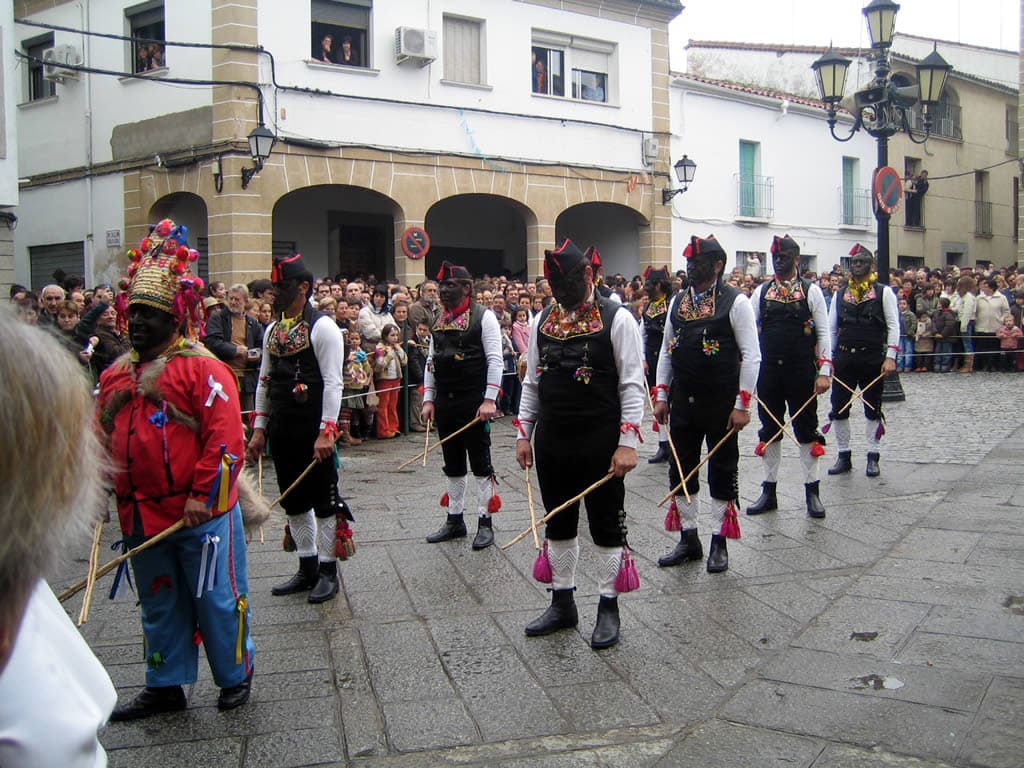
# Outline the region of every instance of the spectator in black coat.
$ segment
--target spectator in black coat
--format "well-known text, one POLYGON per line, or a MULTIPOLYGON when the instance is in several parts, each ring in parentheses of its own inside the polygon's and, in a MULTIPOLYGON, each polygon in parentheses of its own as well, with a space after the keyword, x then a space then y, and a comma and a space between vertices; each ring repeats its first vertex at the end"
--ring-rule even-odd
POLYGON ((263 338, 263 328, 259 321, 246 313, 246 306, 249 296, 248 288, 243 284, 234 284, 227 291, 227 311, 221 311, 212 315, 207 322, 204 343, 210 351, 232 368, 238 382, 241 407, 243 412, 251 411, 258 378, 263 338))

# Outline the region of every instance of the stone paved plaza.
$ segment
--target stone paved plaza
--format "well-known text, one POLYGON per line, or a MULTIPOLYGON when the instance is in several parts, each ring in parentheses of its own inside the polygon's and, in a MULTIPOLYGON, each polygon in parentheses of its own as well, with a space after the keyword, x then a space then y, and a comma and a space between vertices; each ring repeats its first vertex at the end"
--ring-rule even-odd
MULTIPOLYGON (((217 690, 203 664, 186 712, 109 727, 101 735, 113 766, 277 767, 313 765, 406 768, 424 766, 593 767, 679 766, 825 768, 988 766, 1016 768, 1024 764, 1024 416, 1024 376, 1009 374, 904 374, 907 402, 888 404, 880 479, 864 477, 863 417, 858 406, 852 419, 854 473, 832 479, 824 473, 836 454, 831 444, 822 465, 822 497, 829 515, 818 522, 806 517, 796 448, 784 447, 778 513, 741 518, 742 540, 730 542, 730 571, 710 576, 701 563, 660 570, 655 562, 679 536, 665 532, 658 501, 667 491, 666 466, 645 463, 656 447, 648 427, 640 465, 626 480, 628 524, 642 582, 640 590, 621 597, 622 639, 618 647, 595 653, 588 644, 597 602, 593 547, 584 532, 579 577, 580 630, 527 639, 522 628, 546 606, 550 596, 530 576, 535 552, 530 538, 507 550, 470 551, 469 539, 429 546, 423 538, 442 523, 440 455, 400 472, 395 468, 423 446, 422 434, 344 450, 342 488, 356 515, 357 555, 341 566, 342 594, 324 606, 308 606, 303 595, 272 598, 269 587, 294 572, 297 558, 280 550, 283 512, 266 527, 266 542, 249 545, 249 568, 257 657, 252 699, 245 708, 222 714, 215 707, 217 690)), ((144 667, 138 610, 130 596, 108 602, 109 576, 103 581, 84 633, 126 700, 143 685, 144 667)), ((494 456, 504 507, 494 520, 499 545, 529 525, 523 474, 514 463, 513 431, 508 418, 494 425, 494 456)), ((741 435, 741 501, 756 499, 762 478, 754 424, 741 435)), ((85 574, 84 549, 53 586, 58 590, 85 574)), ((112 522, 103 535, 108 546, 119 536, 112 522)), ((265 494, 278 495, 269 472, 265 494)), ((66 605, 77 615, 78 597, 66 605)))

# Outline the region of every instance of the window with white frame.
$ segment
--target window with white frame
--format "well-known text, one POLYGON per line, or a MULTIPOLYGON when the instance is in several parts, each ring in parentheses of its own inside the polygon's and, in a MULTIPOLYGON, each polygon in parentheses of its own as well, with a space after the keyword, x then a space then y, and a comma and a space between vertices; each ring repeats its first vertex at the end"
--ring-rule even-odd
POLYGON ((534 93, 555 96, 567 97, 576 100, 606 103, 613 101, 614 75, 617 47, 614 43, 534 29, 532 36, 531 59, 531 88, 534 93))
POLYGON ((483 53, 484 49, 484 22, 480 20, 445 14, 443 18, 443 45, 444 79, 453 82, 482 85, 486 82, 483 53))
POLYGON ((125 17, 128 35, 132 38, 129 49, 132 73, 138 73, 162 69, 166 66, 165 27, 165 15, 163 0, 157 0, 125 9, 125 17))
POLYGON ((36 101, 56 96, 56 87, 53 81, 45 79, 43 57, 46 50, 54 47, 54 38, 52 33, 39 37, 33 38, 22 43, 24 53, 28 57, 26 70, 27 76, 25 87, 26 102, 36 101))
POLYGON ((372 0, 311 0, 311 59, 320 63, 358 67, 370 67, 372 0))

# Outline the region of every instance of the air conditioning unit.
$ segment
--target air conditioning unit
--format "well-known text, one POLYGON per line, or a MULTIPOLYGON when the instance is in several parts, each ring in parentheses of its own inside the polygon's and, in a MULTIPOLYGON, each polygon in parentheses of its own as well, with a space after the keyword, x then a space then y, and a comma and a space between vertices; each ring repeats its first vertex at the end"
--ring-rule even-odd
POLYGON ((82 61, 76 48, 70 45, 59 45, 43 51, 43 75, 45 80, 61 82, 67 79, 78 79, 79 72, 73 69, 69 69, 68 65, 75 66, 80 65, 82 61))
POLYGON ((395 35, 395 45, 396 63, 400 64, 406 61, 416 61, 421 68, 438 59, 438 46, 437 33, 429 30, 407 27, 397 27, 395 35))

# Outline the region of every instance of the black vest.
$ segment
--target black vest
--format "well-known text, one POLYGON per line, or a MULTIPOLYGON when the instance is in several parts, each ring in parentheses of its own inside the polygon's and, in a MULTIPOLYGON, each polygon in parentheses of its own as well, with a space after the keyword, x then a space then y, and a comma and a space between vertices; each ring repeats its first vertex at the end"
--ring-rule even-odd
POLYGON ((803 279, 798 280, 803 295, 799 297, 781 295, 775 290, 776 284, 774 280, 767 283, 760 293, 759 311, 760 315, 760 346, 762 354, 762 366, 769 361, 797 362, 815 359, 816 333, 811 322, 812 315, 809 305, 808 297, 810 282, 803 279))
POLYGON ((642 317, 645 329, 645 359, 652 376, 655 374, 664 336, 664 332, 669 305, 671 304, 671 297, 667 297, 658 307, 658 311, 651 316, 650 312, 653 304, 648 306, 645 310, 642 317))
POLYGON ((851 347, 876 346, 880 347, 886 343, 887 329, 883 305, 883 292, 890 288, 876 282, 873 288, 875 296, 857 303, 847 301, 848 288, 832 300, 839 301, 838 312, 838 344, 851 347))
POLYGON ((450 322, 445 322, 445 312, 441 313, 433 325, 432 332, 434 348, 432 361, 435 384, 438 389, 446 393, 457 392, 469 392, 482 393, 487 383, 487 361, 482 339, 482 319, 485 308, 472 302, 468 310, 450 322))
POLYGON ((714 294, 713 315, 707 297, 695 308, 689 290, 679 292, 673 301, 671 311, 674 335, 670 349, 673 373, 673 392, 704 393, 718 393, 731 400, 735 398, 739 387, 740 352, 729 316, 732 306, 741 292, 721 281, 707 291, 714 294))
POLYGON ((537 340, 538 346, 538 384, 539 420, 551 425, 569 426, 595 420, 599 425, 611 421, 618 425, 621 414, 618 371, 611 339, 611 327, 615 315, 623 306, 598 294, 588 316, 581 319, 578 326, 565 330, 558 321, 561 307, 553 303, 543 310, 538 320, 537 340))
POLYGON ((324 386, 322 374, 311 341, 311 335, 314 324, 320 321, 333 322, 330 318, 318 312, 307 302, 299 320, 287 331, 281 330, 276 323, 266 341, 266 351, 270 358, 270 367, 268 389, 272 415, 276 417, 291 415, 321 416, 324 386), (297 384, 305 384, 307 397, 304 403, 296 401, 293 391, 297 384))

